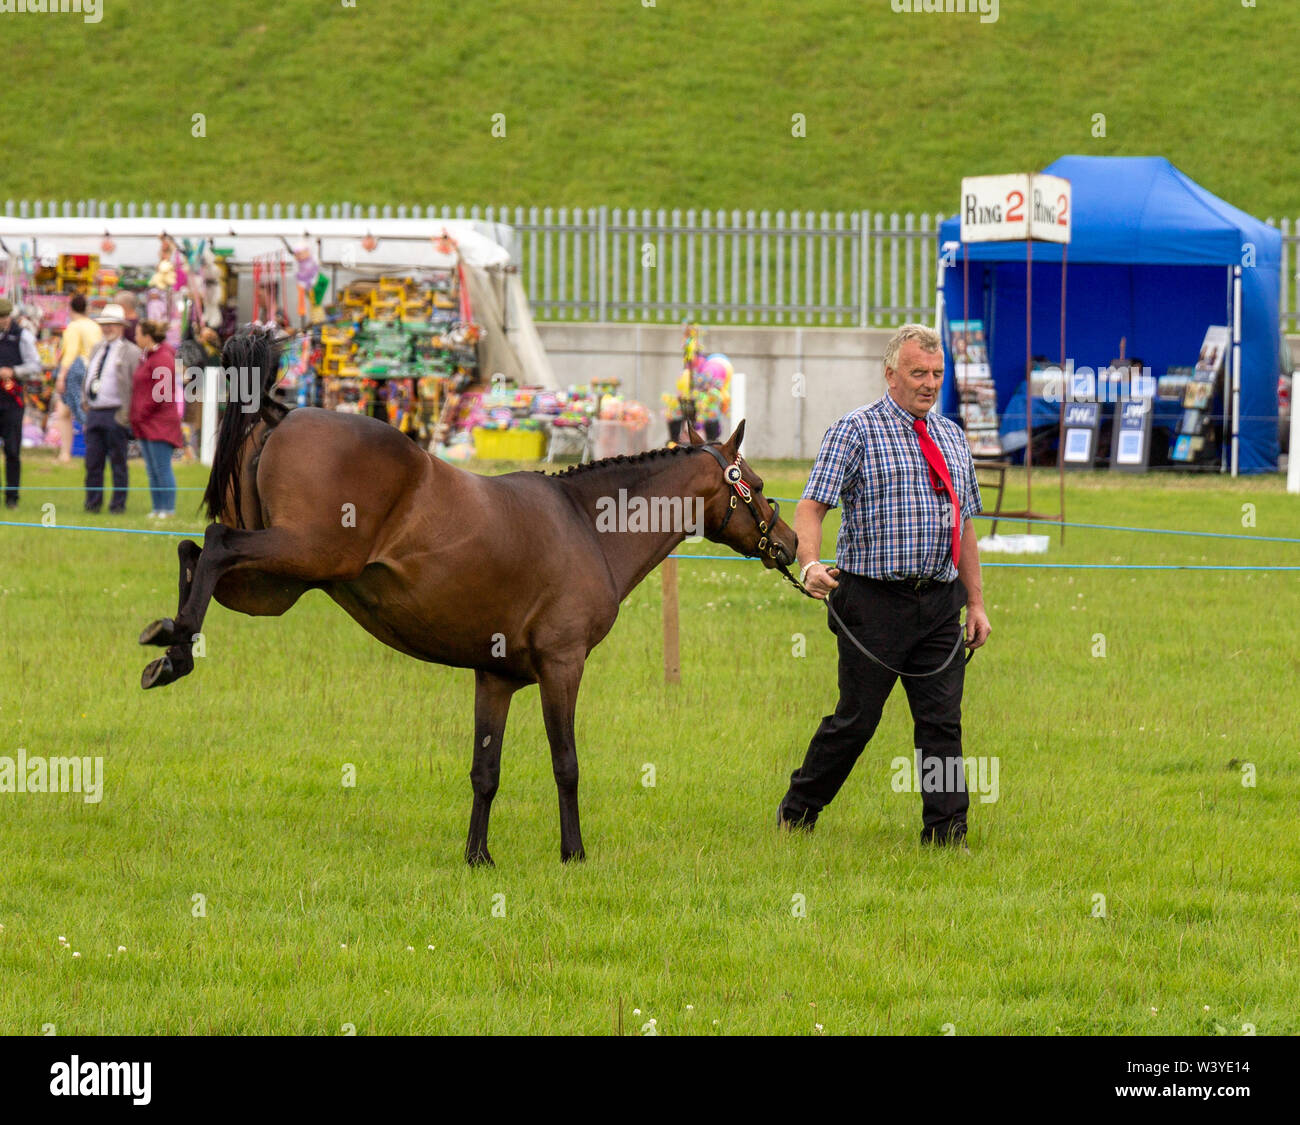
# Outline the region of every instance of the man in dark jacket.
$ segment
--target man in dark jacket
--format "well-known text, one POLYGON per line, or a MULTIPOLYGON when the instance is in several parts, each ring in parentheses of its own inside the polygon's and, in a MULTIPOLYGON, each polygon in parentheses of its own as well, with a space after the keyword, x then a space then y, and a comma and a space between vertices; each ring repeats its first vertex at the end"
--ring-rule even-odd
POLYGON ((5 504, 8 509, 17 508, 21 473, 21 452, 22 424, 25 407, 23 381, 26 377, 40 374, 43 368, 32 331, 18 324, 11 300, 0 298, 0 444, 3 448, 5 468, 5 504))

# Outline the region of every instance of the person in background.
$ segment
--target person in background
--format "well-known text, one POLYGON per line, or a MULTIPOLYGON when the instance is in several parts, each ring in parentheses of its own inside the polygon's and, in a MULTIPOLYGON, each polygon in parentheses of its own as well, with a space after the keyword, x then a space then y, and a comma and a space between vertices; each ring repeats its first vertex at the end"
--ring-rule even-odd
MULTIPOLYGON (((187 390, 182 417, 182 433, 184 442, 182 459, 186 463, 193 463, 198 457, 198 445, 202 419, 202 403, 199 395, 194 392, 199 388, 191 386, 192 381, 201 379, 199 372, 187 366, 184 371, 184 382, 187 390)), ((197 339, 198 347, 194 358, 196 367, 220 366, 222 345, 220 337, 215 329, 206 326, 201 329, 197 339)))
POLYGON ((108 304, 96 319, 105 337, 90 359, 85 384, 85 463, 86 511, 99 513, 103 499, 103 476, 105 460, 111 462, 114 488, 109 513, 120 514, 125 511, 128 485, 127 453, 129 409, 133 375, 141 359, 140 348, 123 336, 126 324, 125 310, 119 304, 108 304))
POLYGON ((17 508, 20 487, 22 426, 25 407, 23 379, 44 372, 32 330, 19 324, 15 316, 13 302, 6 298, 0 298, 0 444, 3 448, 5 467, 5 506, 10 509, 17 508))
POLYGON ((72 459, 73 429, 74 420, 85 424, 81 398, 87 363, 103 338, 103 332, 95 322, 86 315, 86 297, 75 293, 70 302, 71 316, 62 336, 62 352, 56 382, 55 420, 60 434, 60 447, 57 461, 61 464, 70 464, 72 459))
POLYGON ((176 485, 172 464, 173 451, 182 445, 181 417, 177 407, 179 381, 176 370, 176 354, 165 341, 168 325, 141 319, 137 326, 137 341, 144 355, 134 371, 130 408, 130 426, 141 447, 150 486, 153 507, 149 518, 168 519, 175 515, 176 485))
POLYGON ((133 291, 123 290, 116 295, 116 302, 122 309, 124 313, 124 337, 133 344, 137 343, 136 336, 137 326, 140 319, 137 296, 133 291))

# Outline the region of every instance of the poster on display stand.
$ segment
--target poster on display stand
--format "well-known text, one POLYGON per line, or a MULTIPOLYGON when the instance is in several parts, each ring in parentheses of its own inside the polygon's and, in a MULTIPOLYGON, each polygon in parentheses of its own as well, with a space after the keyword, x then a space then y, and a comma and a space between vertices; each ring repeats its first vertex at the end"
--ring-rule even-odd
POLYGON ((1101 416, 1101 405, 1096 402, 1071 402, 1064 404, 1063 440, 1061 446, 1061 464, 1063 468, 1073 470, 1092 468, 1098 445, 1101 416))
POLYGON ((1118 403, 1115 410, 1112 435, 1110 469, 1131 472, 1145 472, 1149 466, 1153 409, 1149 399, 1142 398, 1138 400, 1118 403))

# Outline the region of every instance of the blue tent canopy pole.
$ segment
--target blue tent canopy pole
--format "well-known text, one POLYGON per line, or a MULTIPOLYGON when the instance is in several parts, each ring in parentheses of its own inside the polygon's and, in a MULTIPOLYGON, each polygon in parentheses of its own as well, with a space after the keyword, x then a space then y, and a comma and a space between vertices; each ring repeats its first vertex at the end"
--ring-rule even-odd
POLYGON ((1236 264, 1233 269, 1232 364, 1231 377, 1232 381, 1231 394, 1231 477, 1237 477, 1239 469, 1240 389, 1241 339, 1241 264, 1236 264))

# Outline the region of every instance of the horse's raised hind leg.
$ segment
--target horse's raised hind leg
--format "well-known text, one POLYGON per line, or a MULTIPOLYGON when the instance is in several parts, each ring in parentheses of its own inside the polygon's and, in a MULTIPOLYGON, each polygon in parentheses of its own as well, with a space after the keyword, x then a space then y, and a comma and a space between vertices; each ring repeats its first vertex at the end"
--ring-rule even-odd
POLYGON ((170 683, 193 670, 193 638, 202 628, 203 619, 218 583, 231 571, 253 570, 309 582, 354 580, 364 567, 368 544, 353 540, 342 550, 339 544, 314 541, 300 532, 284 528, 237 530, 215 523, 208 526, 203 547, 194 567, 190 589, 171 630, 174 641, 163 656, 148 665, 142 675, 142 686, 146 689, 170 683))
POLYGON ((472 866, 494 864, 486 845, 491 805, 498 788, 502 742, 512 696, 522 683, 482 670, 476 670, 475 715, 475 738, 471 779, 474 795, 465 854, 466 861, 472 866))
MULTIPOLYGON (((194 575, 202 550, 194 541, 186 539, 181 542, 178 548, 179 564, 179 592, 177 614, 181 611, 189 597, 194 575)), ((139 638, 139 644, 166 647, 178 643, 179 639, 175 632, 175 622, 171 617, 154 621, 143 630, 139 638)))
POLYGON ((551 749, 553 770, 558 791, 561 833, 561 859, 565 861, 586 859, 581 837, 577 794, 579 774, 574 727, 577 694, 583 670, 582 657, 572 661, 549 663, 544 667, 539 682, 544 720, 551 749))

